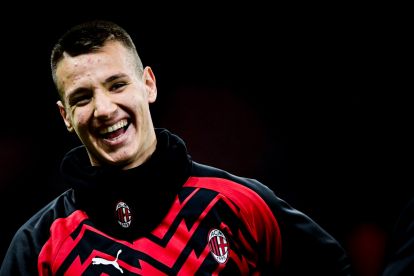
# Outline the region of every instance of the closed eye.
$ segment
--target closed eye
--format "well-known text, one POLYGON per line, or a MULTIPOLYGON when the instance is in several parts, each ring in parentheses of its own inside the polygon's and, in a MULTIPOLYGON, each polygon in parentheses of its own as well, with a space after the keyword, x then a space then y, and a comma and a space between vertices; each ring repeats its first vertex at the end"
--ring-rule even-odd
POLYGON ((115 92, 120 90, 128 84, 127 82, 117 82, 113 83, 110 87, 110 91, 114 91, 115 92))
POLYGON ((76 105, 77 106, 81 106, 85 105, 90 102, 91 98, 91 96, 87 95, 83 95, 72 98, 69 102, 69 104, 72 106, 76 105))

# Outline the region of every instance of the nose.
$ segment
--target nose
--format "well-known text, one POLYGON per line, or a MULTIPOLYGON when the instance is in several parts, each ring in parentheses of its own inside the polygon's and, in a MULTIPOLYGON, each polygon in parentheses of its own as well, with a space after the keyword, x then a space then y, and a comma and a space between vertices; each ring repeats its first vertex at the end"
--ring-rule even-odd
POLYGON ((113 101, 109 93, 103 92, 96 92, 94 96, 94 117, 99 118, 109 118, 116 110, 117 106, 113 101))

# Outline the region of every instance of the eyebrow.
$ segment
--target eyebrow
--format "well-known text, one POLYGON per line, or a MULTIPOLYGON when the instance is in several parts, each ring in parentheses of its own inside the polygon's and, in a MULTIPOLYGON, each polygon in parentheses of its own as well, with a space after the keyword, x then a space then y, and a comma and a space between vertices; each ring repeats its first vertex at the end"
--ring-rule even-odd
POLYGON ((109 77, 105 80, 105 83, 108 83, 120 78, 127 77, 127 75, 123 73, 119 73, 121 74, 117 74, 109 77))

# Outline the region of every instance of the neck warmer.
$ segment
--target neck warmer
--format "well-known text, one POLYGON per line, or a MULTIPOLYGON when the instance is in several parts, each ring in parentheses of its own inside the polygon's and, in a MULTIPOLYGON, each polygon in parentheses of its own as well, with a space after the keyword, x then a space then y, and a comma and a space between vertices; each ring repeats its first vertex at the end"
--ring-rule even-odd
POLYGON ((165 129, 156 129, 157 144, 156 149, 149 159, 140 166, 127 170, 123 170, 113 166, 91 166, 87 153, 86 148, 82 146, 75 148, 66 154, 61 165, 61 171, 64 181, 74 189, 74 201, 78 208, 86 212, 92 225, 113 236, 127 240, 133 240, 149 231, 159 224, 171 205, 178 191, 188 178, 191 166, 191 158, 187 152, 184 142, 177 136, 165 129), (125 203, 128 207, 132 218, 130 227, 125 228, 120 226, 116 217, 116 207, 119 202, 125 203))

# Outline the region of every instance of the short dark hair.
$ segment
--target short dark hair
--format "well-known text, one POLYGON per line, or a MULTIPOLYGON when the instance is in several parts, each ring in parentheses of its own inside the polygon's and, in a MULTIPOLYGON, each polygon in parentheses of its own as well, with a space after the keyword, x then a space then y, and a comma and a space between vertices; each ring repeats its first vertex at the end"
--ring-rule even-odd
POLYGON ((140 58, 137 52, 135 45, 130 36, 123 28, 113 22, 102 20, 94 20, 76 25, 63 34, 54 47, 51 54, 51 66, 53 81, 58 89, 56 74, 57 65, 63 58, 65 53, 69 54, 72 57, 96 51, 103 47, 107 41, 117 41, 123 44, 132 54, 136 60, 137 69, 142 73, 143 71, 143 66, 140 58))

